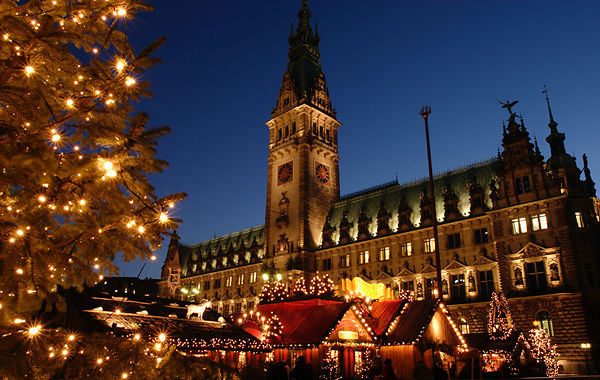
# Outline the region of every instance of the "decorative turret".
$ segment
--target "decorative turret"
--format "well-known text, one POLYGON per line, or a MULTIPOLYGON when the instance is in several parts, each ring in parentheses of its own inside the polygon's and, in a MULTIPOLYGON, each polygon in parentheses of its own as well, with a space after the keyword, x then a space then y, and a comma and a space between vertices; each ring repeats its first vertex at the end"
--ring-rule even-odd
POLYGON ((558 131, 557 128, 558 123, 554 120, 549 101, 548 92, 545 85, 543 92, 545 96, 547 104, 549 116, 549 120, 548 126, 550 129, 550 134, 546 139, 551 149, 551 155, 547 162, 548 167, 552 170, 560 168, 576 168, 575 158, 567 153, 564 144, 565 134, 558 131))

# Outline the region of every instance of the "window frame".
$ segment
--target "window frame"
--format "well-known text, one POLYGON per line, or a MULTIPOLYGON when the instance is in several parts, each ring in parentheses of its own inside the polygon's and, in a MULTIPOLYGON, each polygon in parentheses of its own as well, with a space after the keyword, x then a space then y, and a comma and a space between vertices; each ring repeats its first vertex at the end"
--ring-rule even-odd
POLYGON ((434 253, 435 251, 435 238, 433 237, 429 238, 424 239, 424 253, 427 254, 434 253))
POLYGON ((412 242, 407 242, 402 244, 401 245, 401 256, 404 257, 411 257, 412 255, 412 242))
POLYGON ((391 259, 390 248, 389 246, 387 246, 379 248, 378 253, 378 258, 380 262, 384 261, 388 261, 391 259))
POLYGON ((531 223, 532 231, 537 231, 544 230, 548 229, 548 221, 547 214, 545 213, 539 213, 541 214, 532 215, 530 219, 531 223))
POLYGON ((370 259, 369 250, 362 250, 364 251, 360 251, 358 257, 358 264, 361 265, 368 264, 370 263, 370 259))
POLYGON ((519 217, 511 219, 511 231, 512 235, 516 235, 526 233, 528 232, 527 225, 527 218, 523 217, 519 217))

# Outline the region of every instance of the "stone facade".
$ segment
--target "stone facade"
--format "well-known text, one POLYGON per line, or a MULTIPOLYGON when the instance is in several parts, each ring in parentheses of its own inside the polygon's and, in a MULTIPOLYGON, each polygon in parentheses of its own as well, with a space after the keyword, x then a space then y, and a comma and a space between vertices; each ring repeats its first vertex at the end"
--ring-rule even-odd
POLYGON ((585 155, 583 169, 578 168, 575 158, 565 152, 565 135, 559 132, 548 102, 551 156, 545 161, 535 140, 532 144, 523 120, 512 111, 517 102, 504 104, 508 114, 502 137, 502 151, 494 158, 437 175, 434 180, 434 201, 425 180, 400 185, 395 181, 340 198, 338 143, 338 123, 321 67, 318 34, 312 31, 307 3, 303 0, 297 30, 290 35, 289 60, 277 101, 267 125, 269 129, 265 225, 188 246, 172 239, 159 285, 162 296, 212 301, 223 314, 244 312, 256 307, 262 282, 276 279, 291 280, 317 271, 327 273, 334 281, 359 276, 368 281, 385 283, 398 292, 408 292, 418 300, 435 297, 437 264, 433 253, 435 244, 439 244, 443 299, 466 334, 486 332, 489 299, 493 290, 507 295, 516 327, 525 331, 531 329, 535 320, 552 334, 561 356, 564 372, 584 372, 587 352, 581 350, 581 343, 592 343, 593 357, 598 357, 600 305, 600 281, 598 200, 585 155), (433 241, 432 224, 433 206, 438 217, 439 241, 433 241))

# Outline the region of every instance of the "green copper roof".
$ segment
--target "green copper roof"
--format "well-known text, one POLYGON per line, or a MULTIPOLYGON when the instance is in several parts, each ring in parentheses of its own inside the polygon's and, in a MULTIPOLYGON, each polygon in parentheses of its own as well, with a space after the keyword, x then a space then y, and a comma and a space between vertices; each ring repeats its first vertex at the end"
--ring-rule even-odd
MULTIPOLYGON (((329 213, 331 226, 336 230, 332 236, 332 241, 337 242, 339 237, 339 228, 344 212, 348 213, 348 220, 351 226, 351 236, 356 238, 358 217, 363 207, 367 216, 371 219, 369 230, 374 236, 377 229, 377 215, 381 203, 391 215, 391 230, 396 230, 398 222, 398 207, 402 197, 412 212, 411 221, 414 226, 420 226, 420 202, 422 192, 429 193, 428 178, 407 183, 399 184, 395 181, 369 189, 344 196, 332 206, 329 213)), ((442 189, 447 185, 457 196, 459 201, 458 208, 462 217, 468 217, 470 208, 470 199, 468 187, 469 182, 474 182, 482 188, 485 195, 484 201, 488 208, 491 208, 490 191, 490 185, 498 159, 492 159, 438 174, 434 178, 434 190, 436 198, 436 212, 439 221, 444 215, 444 207, 442 189)))
POLYGON ((241 260, 246 263, 250 261, 251 249, 256 250, 257 257, 262 258, 263 253, 264 231, 264 224, 256 227, 251 228, 218 237, 189 246, 181 244, 179 247, 179 257, 182 270, 182 276, 186 277, 216 270, 218 265, 224 268, 232 265, 231 260, 235 265, 241 260))

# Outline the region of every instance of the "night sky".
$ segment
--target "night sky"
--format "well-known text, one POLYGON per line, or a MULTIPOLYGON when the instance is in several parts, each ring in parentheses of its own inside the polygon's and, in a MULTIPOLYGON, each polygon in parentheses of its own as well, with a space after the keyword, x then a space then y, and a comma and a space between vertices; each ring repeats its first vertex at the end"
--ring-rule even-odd
MULTIPOLYGON (((514 111, 522 115, 531 137, 537 136, 544 157, 549 156, 546 102, 541 92, 546 83, 559 131, 566 133, 566 147, 582 167, 581 155, 587 152, 595 181, 600 179, 599 123, 600 109, 600 52, 599 1, 354 1, 310 1, 310 6, 321 37, 321 58, 332 101, 338 111, 341 191, 342 195, 395 179, 402 183, 427 176, 427 168, 423 122, 418 112, 423 104, 431 105, 430 129, 435 173, 493 157, 501 143, 502 122, 508 115, 496 100, 520 100, 514 111)), ((167 36, 167 43, 156 53, 165 63, 149 70, 143 78, 151 82, 154 98, 139 102, 137 110, 149 112, 151 125, 170 125, 173 133, 159 142, 158 156, 170 162, 170 169, 152 178, 159 195, 182 191, 190 196, 174 208, 173 215, 184 220, 179 230, 183 243, 191 244, 264 223, 268 131, 265 123, 270 117, 286 66, 290 23, 295 21, 301 0, 243 1, 155 1, 155 12, 139 14, 127 27, 137 51, 159 36, 167 36)), ((159 277, 165 249, 145 268, 142 277, 159 277)), ((136 276, 141 266, 139 262, 122 264, 121 276, 136 276)))

